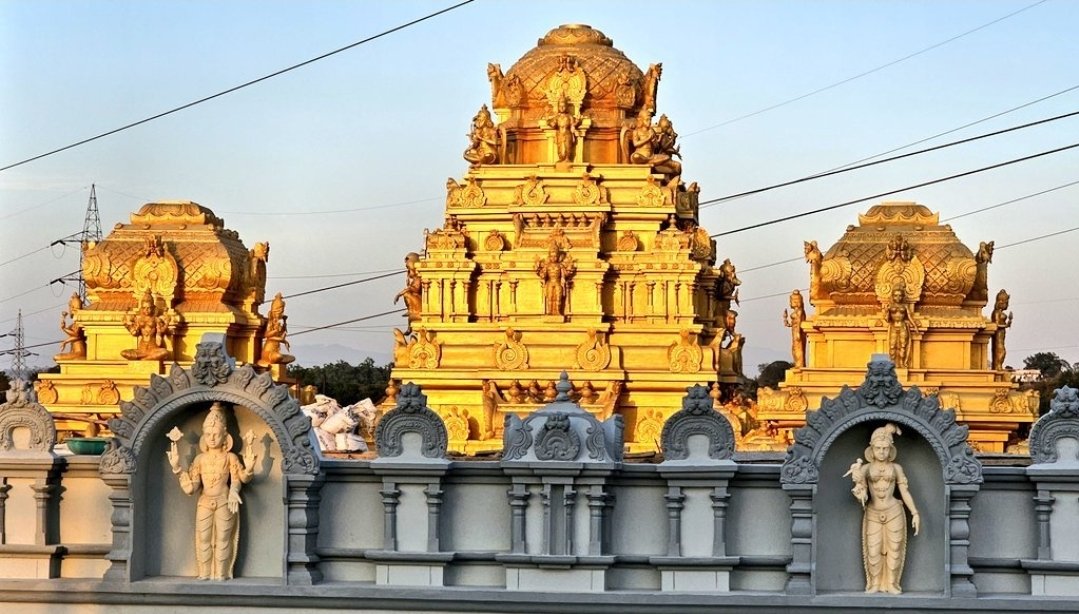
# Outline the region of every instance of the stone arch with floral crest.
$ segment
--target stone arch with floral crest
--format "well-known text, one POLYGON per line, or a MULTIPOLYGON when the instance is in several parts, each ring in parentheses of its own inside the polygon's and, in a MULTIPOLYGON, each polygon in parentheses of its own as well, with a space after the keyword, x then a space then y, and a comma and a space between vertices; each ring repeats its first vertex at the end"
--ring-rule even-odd
POLYGON ((940 463, 943 474, 948 543, 944 556, 950 579, 944 591, 953 596, 976 596, 976 589, 971 579, 974 573, 968 562, 970 500, 978 491, 982 482, 982 468, 967 440, 968 427, 956 423, 954 410, 941 409, 937 395, 924 396, 916 386, 904 390, 896 375, 894 363, 885 355, 875 355, 869 364, 865 381, 856 390, 845 386, 835 399, 823 398, 819 410, 806 412, 806 426, 796 430, 794 443, 789 447, 780 472, 780 480, 791 501, 792 529, 792 560, 788 567, 788 592, 795 594, 815 594, 815 498, 823 459, 832 445, 845 432, 855 426, 867 423, 892 422, 916 432, 929 444, 940 463))
POLYGON ((151 375, 149 386, 134 388, 133 400, 120 402, 121 414, 108 422, 114 436, 101 460, 99 469, 103 479, 111 488, 113 546, 108 558, 112 562, 105 578, 130 581, 136 579, 131 562, 136 542, 143 537, 133 533, 133 513, 145 502, 133 479, 145 461, 147 440, 162 433, 165 424, 192 406, 216 401, 244 407, 264 421, 282 452, 281 464, 287 497, 284 513, 288 531, 283 558, 287 563, 284 577, 287 584, 313 584, 321 579, 315 547, 317 542, 319 492, 323 481, 318 454, 312 441, 310 419, 303 414, 297 401, 289 395, 287 386, 275 383, 267 372, 258 373, 250 364, 237 368, 226 352, 223 335, 208 335, 198 344, 194 362, 189 369, 174 363, 167 376, 151 375))

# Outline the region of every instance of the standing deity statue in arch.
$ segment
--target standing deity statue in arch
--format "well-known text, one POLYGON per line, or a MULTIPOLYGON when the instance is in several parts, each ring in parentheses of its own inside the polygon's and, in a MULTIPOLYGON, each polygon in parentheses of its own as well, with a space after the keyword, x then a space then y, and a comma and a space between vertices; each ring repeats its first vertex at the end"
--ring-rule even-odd
POLYGON ((900 583, 906 554, 907 540, 906 516, 903 505, 910 511, 912 528, 916 537, 920 529, 920 517, 908 487, 908 480, 902 466, 894 461, 897 455, 893 435, 901 435, 900 427, 890 423, 874 430, 864 454, 865 462, 860 458, 853 463, 844 477, 850 476, 853 482, 852 494, 862 503, 864 511, 862 526, 862 547, 867 593, 885 592, 895 594, 901 593, 900 583), (898 488, 900 499, 894 496, 898 488))
POLYGON ((198 580, 231 580, 238 549, 240 492, 242 485, 252 481, 257 456, 254 447, 254 434, 249 430, 244 436, 243 460, 232 452, 233 440, 226 427, 226 416, 220 403, 214 402, 203 424, 203 432, 199 444, 201 451, 194 459, 187 470, 182 469, 177 443, 184 435, 175 427, 166 435, 171 441, 170 449, 166 453, 172 472, 178 476, 181 490, 189 496, 200 490, 196 507, 195 530, 195 543, 198 580))

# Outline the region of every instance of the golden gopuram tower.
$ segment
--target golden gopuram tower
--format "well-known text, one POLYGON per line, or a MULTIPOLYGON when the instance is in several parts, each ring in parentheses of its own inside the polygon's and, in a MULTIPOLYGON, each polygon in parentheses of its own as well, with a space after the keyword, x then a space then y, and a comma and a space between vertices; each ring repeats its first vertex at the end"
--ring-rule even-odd
POLYGON ((810 267, 809 301, 816 313, 807 317, 801 292, 793 292, 782 320, 791 328, 793 364, 779 390, 758 390, 758 420, 768 425, 782 448, 792 429, 804 425, 806 410, 820 407, 821 396, 835 397, 844 384, 859 382, 872 353, 890 354, 903 386, 917 385, 924 394, 939 394, 942 407, 955 408, 958 421, 970 427, 970 443, 982 452, 1003 452, 1018 441, 1018 432, 1037 418, 1038 399, 1036 391, 1019 392, 1004 369, 1006 332, 1013 319, 1008 309, 1009 296, 1003 288, 992 298, 988 287, 988 267, 992 260, 993 242, 982 242, 975 252, 959 241, 949 225, 940 225, 938 214, 913 202, 886 202, 872 207, 824 254, 813 240, 805 243, 805 257, 810 267), (989 319, 982 312, 993 298, 994 307, 989 319))
POLYGON ((602 419, 614 413, 623 415, 631 450, 656 450, 664 419, 679 409, 688 385, 713 382, 716 396, 738 382, 744 337, 735 332, 737 314, 729 309, 739 281, 729 260, 715 268, 715 244, 698 224, 698 186, 682 182, 680 156, 671 119, 656 113, 661 64, 640 70, 601 32, 584 25, 564 25, 552 30, 504 74, 497 64, 487 66, 493 100, 475 115, 464 157, 471 165, 463 180, 448 179, 444 226, 426 233, 424 253, 406 255, 407 285, 400 295, 408 309, 409 331, 396 331, 394 383, 420 383, 430 404, 446 421, 453 450, 471 452, 499 449, 505 414, 523 415, 554 399, 560 371, 570 371, 576 400, 602 419))
POLYGON ((61 431, 88 432, 118 411, 119 400, 130 400, 135 385, 146 386, 151 374, 165 374, 174 361, 186 366, 193 360, 198 342, 207 332, 223 335, 228 353, 241 363, 255 363, 270 370, 276 380, 282 379, 282 366, 293 359, 280 348, 286 346, 284 304, 279 294, 273 301, 268 318, 260 315, 257 308, 264 300, 268 243, 257 243, 251 250, 209 209, 192 202, 147 203, 124 224, 118 223, 106 239, 89 247, 83 255, 83 271, 87 292, 87 305, 75 293, 60 318, 60 328, 66 337, 55 360, 60 367, 60 374, 41 374, 35 388, 40 402, 58 417, 57 426, 61 431))

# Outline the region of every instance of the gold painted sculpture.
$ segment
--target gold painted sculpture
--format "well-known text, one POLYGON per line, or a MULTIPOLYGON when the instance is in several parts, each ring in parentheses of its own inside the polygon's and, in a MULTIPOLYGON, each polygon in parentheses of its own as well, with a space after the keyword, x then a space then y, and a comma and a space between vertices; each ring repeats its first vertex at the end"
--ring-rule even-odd
POLYGON ((537 261, 536 272, 543 282, 544 306, 546 315, 564 316, 565 312, 565 299, 568 282, 576 269, 572 259, 565 256, 556 242, 552 241, 550 245, 547 258, 537 261))
POLYGON ((795 368, 805 368, 805 356, 806 336, 801 327, 806 317, 803 298, 799 290, 794 290, 790 296, 790 312, 784 309, 783 318, 784 325, 791 328, 792 342, 792 354, 795 368))
POLYGON ((913 332, 917 330, 911 305, 907 300, 906 293, 902 285, 893 289, 890 302, 884 307, 884 319, 888 329, 888 352, 898 368, 909 368, 913 341, 913 332))
POLYGON ((471 131, 468 136, 470 140, 469 146, 463 154, 464 158, 474 166, 485 164, 493 164, 498 162, 498 133, 487 106, 483 105, 474 118, 471 131))
POLYGON ((262 352, 257 364, 263 367, 276 364, 289 364, 295 360, 294 356, 282 352, 281 347, 291 350, 287 337, 287 317, 284 313, 285 305, 282 295, 279 291, 272 301, 268 316, 267 324, 263 340, 262 352))
POLYGON ((136 313, 130 313, 125 316, 124 323, 125 328, 135 337, 138 343, 136 348, 121 351, 121 355, 128 360, 165 360, 169 358, 170 352, 167 347, 167 339, 174 331, 174 324, 173 317, 166 310, 162 300, 160 305, 148 288, 140 299, 136 313))
POLYGON ((554 131, 555 152, 556 156, 555 162, 572 162, 576 144, 576 131, 581 122, 581 117, 573 115, 570 101, 561 98, 557 103, 553 104, 551 114, 542 119, 543 126, 554 131))
POLYGON ((862 545, 867 593, 885 592, 893 594, 902 593, 900 583, 906 554, 907 536, 905 505, 911 514, 911 524, 915 537, 920 531, 920 517, 908 487, 908 480, 902 466, 895 462, 897 452, 892 435, 901 435, 900 427, 890 423, 874 430, 864 456, 867 464, 860 458, 853 463, 844 477, 850 476, 853 482, 852 494, 861 502, 864 509, 862 528, 862 545), (898 488, 901 500, 894 496, 898 488))
POLYGON ((54 357, 55 361, 66 360, 78 360, 86 358, 86 340, 84 332, 77 320, 77 314, 83 307, 81 298, 77 293, 73 293, 68 305, 68 310, 61 312, 60 329, 65 335, 65 339, 61 342, 59 354, 54 357), (67 320, 68 315, 72 316, 70 325, 67 320), (67 348, 68 352, 63 351, 67 348))
POLYGON ((1013 314, 1008 311, 1010 295, 1002 288, 996 296, 994 308, 991 317, 992 322, 997 325, 992 340, 992 360, 991 369, 1000 370, 1004 368, 1004 362, 1006 355, 1005 339, 1007 329, 1012 325, 1013 314))
POLYGON ((725 259, 719 268, 719 277, 717 280, 716 292, 717 298, 721 301, 727 301, 734 300, 737 304, 737 289, 741 282, 736 273, 736 267, 729 259, 725 259))
POLYGON ((184 436, 176 426, 167 435, 172 444, 166 453, 172 472, 178 476, 181 490, 189 496, 201 490, 196 507, 195 542, 198 580, 231 580, 238 548, 240 492, 242 485, 252 481, 257 455, 254 449, 254 434, 249 430, 244 436, 243 461, 232 451, 233 439, 226 429, 226 419, 221 403, 214 402, 203 424, 203 433, 200 439, 201 453, 196 455, 188 470, 182 470, 177 443, 184 436))
POLYGON ((416 269, 416 264, 420 258, 418 253, 410 252, 405 256, 406 278, 406 287, 394 297, 395 305, 402 297, 405 303, 410 331, 411 323, 420 319, 422 292, 422 284, 421 279, 416 269))
POLYGON ((823 255, 820 250, 816 241, 804 241, 804 252, 805 260, 810 266, 810 279, 809 296, 811 300, 818 300, 823 298, 821 290, 821 267, 823 260, 823 255))
POLYGON ((673 139, 677 136, 674 132, 669 120, 666 120, 666 127, 658 130, 651 125, 650 116, 646 110, 642 110, 637 117, 635 126, 630 135, 630 144, 631 148, 630 161, 635 164, 648 164, 657 172, 664 174, 677 176, 681 174, 681 163, 672 158, 680 155, 673 139))

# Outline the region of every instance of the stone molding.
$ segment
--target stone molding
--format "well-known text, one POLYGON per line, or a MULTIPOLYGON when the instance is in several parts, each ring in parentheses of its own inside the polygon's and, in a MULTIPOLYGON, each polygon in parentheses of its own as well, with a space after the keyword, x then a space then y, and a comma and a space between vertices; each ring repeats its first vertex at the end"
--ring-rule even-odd
POLYGON ((795 430, 795 441, 788 450, 781 469, 780 480, 783 485, 817 484, 819 480, 820 465, 829 448, 841 434, 856 424, 877 421, 895 422, 917 431, 931 446, 943 468, 945 485, 980 484, 982 480, 982 468, 967 440, 968 426, 957 424, 954 410, 942 410, 937 395, 923 396, 916 386, 904 391, 895 372, 895 365, 888 358, 876 355, 869 364, 866 379, 856 391, 845 386, 835 399, 823 398, 820 410, 806 412, 806 426, 795 430))
POLYGON ((1035 423, 1030 433, 1029 444, 1030 453, 1034 464, 1054 463, 1063 460, 1078 460, 1076 459, 1058 459, 1057 443, 1060 439, 1070 438, 1079 442, 1079 390, 1066 386, 1055 391, 1050 403, 1050 410, 1035 423))
POLYGON ((419 385, 409 382, 402 386, 397 398, 397 405, 381 419, 375 431, 375 439, 378 452, 380 458, 398 457, 404 453, 403 438, 406 433, 414 432, 421 434, 422 442, 420 451, 423 457, 433 459, 445 459, 448 445, 448 433, 441 417, 427 406, 427 397, 423 394, 419 385))
POLYGON ((687 388, 687 395, 683 398, 682 409, 671 416, 664 424, 661 434, 661 447, 665 461, 684 460, 689 458, 688 439, 694 435, 706 435, 709 441, 708 458, 712 460, 731 460, 735 445, 735 435, 730 423, 723 415, 713 409, 713 401, 709 394, 709 389, 701 384, 687 388))
POLYGON ((198 350, 191 370, 174 363, 167 377, 152 374, 149 387, 135 387, 133 400, 120 402, 121 415, 109 421, 109 428, 117 436, 101 459, 101 473, 106 474, 129 474, 134 472, 143 446, 150 435, 159 432, 161 423, 172 417, 177 411, 196 403, 219 401, 247 407, 267 423, 280 446, 283 454, 282 467, 286 475, 318 475, 319 461, 310 440, 310 420, 301 412, 298 401, 290 396, 286 385, 275 384, 269 372, 257 373, 251 365, 235 368, 221 341, 202 341, 197 346, 198 350))
POLYGON ((13 389, 8 391, 7 402, 0 404, 0 456, 16 456, 51 457, 57 437, 54 421, 51 415, 36 399, 32 389, 27 383, 17 380, 12 383, 13 389), (28 428, 30 432, 29 449, 16 449, 13 438, 14 430, 21 427, 28 428), (12 392, 21 386, 19 390, 12 392))

